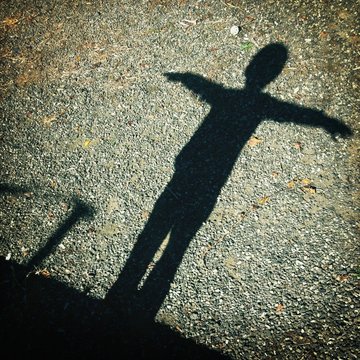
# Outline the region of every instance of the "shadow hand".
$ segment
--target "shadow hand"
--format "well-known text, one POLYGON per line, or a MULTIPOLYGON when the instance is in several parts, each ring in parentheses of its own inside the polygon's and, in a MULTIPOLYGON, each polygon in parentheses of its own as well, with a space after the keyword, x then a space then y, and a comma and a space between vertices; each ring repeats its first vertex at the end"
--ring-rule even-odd
POLYGON ((169 81, 175 82, 182 81, 184 77, 184 74, 175 72, 167 72, 169 73, 164 73, 164 77, 165 75, 169 81))
POLYGON ((332 138, 336 141, 338 137, 344 138, 348 138, 352 136, 353 132, 352 132, 351 128, 346 125, 338 120, 334 119, 329 119, 329 122, 324 127, 326 131, 330 134, 331 134, 332 138))

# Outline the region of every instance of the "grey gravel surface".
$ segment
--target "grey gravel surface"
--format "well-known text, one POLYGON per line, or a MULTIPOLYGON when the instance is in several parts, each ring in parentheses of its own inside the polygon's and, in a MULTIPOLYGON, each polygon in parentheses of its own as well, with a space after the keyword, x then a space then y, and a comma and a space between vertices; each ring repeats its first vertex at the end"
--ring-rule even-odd
MULTIPOLYGON (((67 326, 82 330, 80 325, 86 316, 79 309, 72 325, 59 325, 68 310, 67 296, 88 304, 92 319, 99 305, 103 314, 120 313, 138 325, 150 313, 151 321, 179 336, 232 359, 356 359, 360 355, 358 346, 359 302, 359 205, 358 170, 359 8, 355 1, 184 1, 43 1, 0 1, 0 85, 1 119, 0 254, 7 272, 0 285, 16 295, 6 297, 1 314, 3 324, 14 324, 11 338, 30 353, 49 344, 46 331, 35 340, 29 335, 38 324, 37 315, 55 334, 68 331, 67 326), (237 157, 221 191, 212 193, 205 183, 196 187, 200 193, 216 194, 216 202, 200 228, 192 224, 197 212, 181 224, 186 244, 184 254, 176 255, 170 268, 176 273, 161 272, 160 291, 155 285, 138 301, 136 295, 172 247, 171 224, 147 263, 133 253, 143 233, 152 234, 145 226, 155 218, 157 199, 173 196, 170 185, 179 172, 187 182, 199 175, 176 168, 176 162, 196 139, 192 137, 205 121, 222 120, 221 115, 239 112, 245 118, 260 114, 258 105, 252 108, 251 97, 241 92, 246 86, 245 70, 257 54, 272 42, 288 50, 287 62, 263 92, 280 103, 297 107, 299 112, 313 108, 306 121, 298 120, 296 111, 285 119, 275 117, 272 104, 252 133, 245 131, 237 157), (119 284, 120 273, 129 266, 135 277, 137 266, 146 272, 131 297, 119 284), (230 108, 222 97, 230 89, 247 101, 230 108), (26 338, 16 337, 16 329, 32 325, 26 338), (207 99, 205 84, 218 85, 207 99), (59 302, 60 313, 51 310, 52 301, 59 302), (28 291, 38 303, 26 301, 28 291), (41 281, 41 286, 31 289, 32 281, 41 281), (55 294, 46 291, 49 282, 55 294), (332 128, 330 122, 343 126, 332 128), (237 25, 239 32, 230 30, 237 25)), ((202 160, 212 162, 213 146, 210 141, 209 156, 203 155, 202 160)), ((186 193, 192 186, 185 184, 180 188, 186 193)), ((141 356, 150 357, 152 352, 145 349, 141 356)), ((195 207, 201 196, 193 193, 195 207)), ((105 321, 117 318, 104 314, 105 321)), ((117 324, 103 326, 117 330, 117 324)), ((174 205, 168 213, 179 211, 174 205)), ((228 138, 220 132, 225 145, 228 138)), ((193 358, 190 350, 184 358, 193 358)))

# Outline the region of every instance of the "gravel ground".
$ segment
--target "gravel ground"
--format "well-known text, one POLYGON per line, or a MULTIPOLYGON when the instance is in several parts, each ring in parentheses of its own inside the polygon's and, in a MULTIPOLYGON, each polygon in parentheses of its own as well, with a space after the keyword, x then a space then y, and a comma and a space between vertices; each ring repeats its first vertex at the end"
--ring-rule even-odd
POLYGON ((356 1, 256 1, 216 0, 82 1, 4 1, 0 2, 1 72, 0 85, 1 119, 0 250, 2 269, 2 334, 14 355, 22 352, 35 355, 73 354, 108 358, 129 352, 129 358, 147 358, 156 353, 164 358, 293 359, 356 359, 360 354, 357 342, 359 317, 359 215, 358 160, 359 16, 356 1), (268 82, 275 78, 263 91, 250 92, 250 82, 268 82), (263 49, 274 49, 271 59, 263 49))

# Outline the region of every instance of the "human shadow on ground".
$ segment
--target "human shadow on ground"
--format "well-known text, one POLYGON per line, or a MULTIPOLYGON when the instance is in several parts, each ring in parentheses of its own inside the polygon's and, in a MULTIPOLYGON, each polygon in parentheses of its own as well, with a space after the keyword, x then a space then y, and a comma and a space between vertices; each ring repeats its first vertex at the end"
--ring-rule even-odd
MULTIPOLYGON (((180 82, 211 105, 210 112, 177 157, 175 163, 175 173, 156 203, 148 221, 138 238, 133 250, 118 279, 107 295, 105 300, 92 298, 51 278, 45 278, 25 266, 0 258, 0 337, 5 345, 2 350, 16 358, 21 354, 38 358, 68 358, 75 355, 80 359, 101 358, 145 359, 152 358, 177 359, 209 359, 226 358, 222 355, 185 338, 166 326, 157 323, 153 320, 167 293, 189 243, 213 209, 221 189, 230 175, 233 167, 242 149, 261 121, 268 119, 280 122, 291 122, 308 126, 322 127, 332 135, 348 136, 352 131, 337 119, 330 118, 320 111, 281 101, 263 92, 263 88, 280 74, 287 59, 287 50, 283 44, 270 44, 257 53, 245 71, 246 85, 244 89, 227 89, 197 75, 188 73, 170 73, 165 75, 171 81, 180 82), (161 257, 140 287, 142 279, 164 239, 170 234, 169 242, 161 257)), ((37 265, 51 252, 75 223, 81 218, 92 214, 80 203, 78 207, 48 240, 48 244, 32 262, 37 265)), ((14 192, 20 189, 5 186, 3 190, 14 192)))
POLYGON ((212 106, 210 112, 175 159, 175 173, 156 202, 149 218, 116 282, 107 295, 107 301, 121 304, 131 312, 141 314, 142 321, 154 319, 169 290, 172 281, 190 242, 212 211, 222 188, 226 182, 242 149, 261 122, 265 120, 270 120, 282 123, 288 122, 313 127, 321 127, 333 136, 351 136, 350 128, 337 119, 326 116, 325 112, 278 100, 262 90, 281 73, 288 57, 288 50, 283 44, 273 43, 260 50, 253 58, 245 71, 246 83, 244 89, 233 89, 227 88, 192 73, 165 73, 170 82, 179 82, 212 106), (160 259, 154 265, 153 258, 163 241, 168 235, 169 241, 160 259), (144 277, 149 267, 153 267, 150 273, 144 277))

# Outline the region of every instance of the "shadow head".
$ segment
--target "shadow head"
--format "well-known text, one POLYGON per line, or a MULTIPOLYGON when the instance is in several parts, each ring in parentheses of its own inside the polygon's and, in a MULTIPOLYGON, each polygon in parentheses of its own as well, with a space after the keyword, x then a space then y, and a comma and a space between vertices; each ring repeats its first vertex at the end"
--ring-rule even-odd
POLYGON ((281 72, 288 58, 288 50, 283 44, 279 43, 273 43, 266 46, 259 51, 252 59, 250 63, 247 67, 245 71, 246 81, 246 88, 249 90, 253 90, 260 91, 267 85, 275 79, 281 72))

